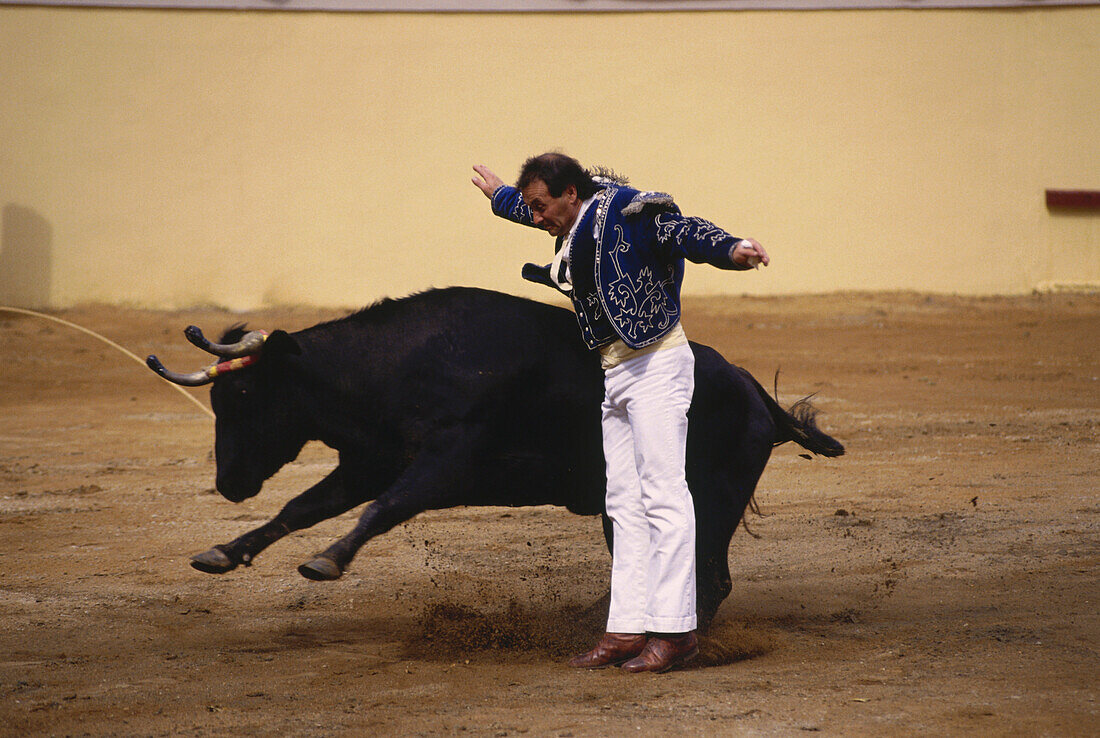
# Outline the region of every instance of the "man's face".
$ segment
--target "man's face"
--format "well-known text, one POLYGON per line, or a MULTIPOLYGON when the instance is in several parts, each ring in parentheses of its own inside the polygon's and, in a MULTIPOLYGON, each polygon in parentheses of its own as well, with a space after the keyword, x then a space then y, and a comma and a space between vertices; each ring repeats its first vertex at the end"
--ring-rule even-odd
POLYGON ((582 203, 574 185, 567 185, 559 197, 552 197, 545 183, 539 179, 535 179, 521 191, 523 199, 531 210, 535 225, 546 230, 550 235, 555 237, 568 233, 576 219, 582 203))

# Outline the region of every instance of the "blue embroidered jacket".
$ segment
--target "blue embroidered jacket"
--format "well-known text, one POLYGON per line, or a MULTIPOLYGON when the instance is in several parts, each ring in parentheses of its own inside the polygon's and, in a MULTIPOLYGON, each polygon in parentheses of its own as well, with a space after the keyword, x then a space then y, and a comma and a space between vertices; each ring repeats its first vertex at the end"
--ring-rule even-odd
MULTIPOLYGON (((725 269, 741 270, 749 268, 734 264, 730 257, 732 247, 740 239, 701 218, 683 216, 668 194, 641 191, 603 180, 604 186, 579 223, 571 246, 570 266, 573 288, 570 295, 584 341, 592 349, 620 338, 631 348, 641 348, 657 341, 671 330, 680 319, 680 292, 684 271, 684 259, 725 269)), ((500 186, 492 195, 492 210, 496 215, 534 228, 532 214, 515 187, 500 186)), ((527 263, 523 271, 524 278, 558 288, 549 275, 549 268, 527 263)))

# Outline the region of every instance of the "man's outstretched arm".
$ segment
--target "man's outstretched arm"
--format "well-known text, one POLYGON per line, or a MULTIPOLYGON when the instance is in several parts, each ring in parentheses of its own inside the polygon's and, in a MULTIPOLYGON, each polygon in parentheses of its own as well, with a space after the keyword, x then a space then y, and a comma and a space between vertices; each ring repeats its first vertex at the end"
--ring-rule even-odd
POLYGON ((653 222, 657 242, 667 249, 669 256, 680 257, 696 263, 706 263, 722 269, 747 270, 761 265, 766 266, 771 262, 764 248, 754 239, 734 236, 705 219, 685 216, 675 211, 658 213, 653 222))
POLYGON ((476 165, 472 168, 479 176, 473 177, 472 182, 491 200, 493 213, 501 217, 514 222, 532 227, 538 227, 534 223, 532 214, 518 190, 505 184, 503 180, 484 165, 476 165))

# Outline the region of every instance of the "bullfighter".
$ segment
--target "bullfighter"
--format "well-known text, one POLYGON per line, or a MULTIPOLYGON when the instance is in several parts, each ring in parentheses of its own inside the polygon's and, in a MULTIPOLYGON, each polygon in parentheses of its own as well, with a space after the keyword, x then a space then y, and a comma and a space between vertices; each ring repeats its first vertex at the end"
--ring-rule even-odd
POLYGON ((554 260, 547 266, 524 265, 523 276, 561 291, 571 299, 584 342, 601 355, 605 395, 602 405, 602 429, 607 481, 605 503, 613 534, 610 608, 605 633, 593 649, 569 661, 573 667, 594 669, 618 664, 627 672, 663 672, 681 665, 697 654, 694 509, 684 473, 688 414, 694 390, 694 358, 680 320, 680 295, 685 259, 729 270, 745 270, 769 263, 769 256, 757 240, 734 236, 702 218, 684 216, 668 194, 634 189, 610 171, 588 171, 573 158, 560 153, 547 153, 527 159, 513 188, 483 165, 474 166, 473 183, 490 199, 493 213, 510 221, 545 230, 556 239, 554 260))

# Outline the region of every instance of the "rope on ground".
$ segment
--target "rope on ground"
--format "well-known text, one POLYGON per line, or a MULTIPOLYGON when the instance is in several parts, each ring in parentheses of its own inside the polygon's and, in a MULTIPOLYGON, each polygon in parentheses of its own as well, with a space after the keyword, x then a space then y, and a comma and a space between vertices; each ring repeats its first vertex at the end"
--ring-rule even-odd
MULTIPOLYGON (((111 340, 89 329, 72 322, 50 315, 28 309, 4 306, 0 306, 0 312, 9 312, 27 315, 52 321, 92 336, 123 353, 147 369, 145 361, 130 351, 111 340)), ((216 417, 213 412, 192 395, 179 386, 166 382, 166 385, 176 390, 199 408, 212 419, 216 417)))

